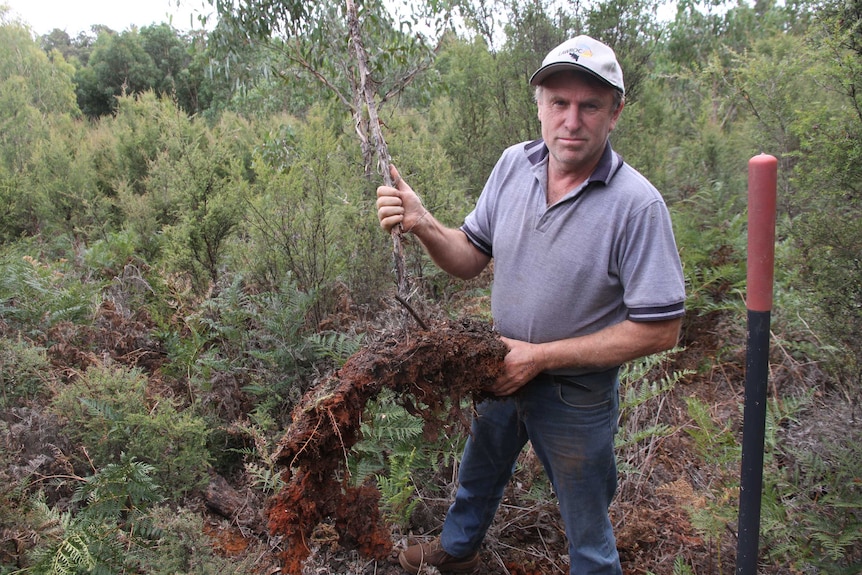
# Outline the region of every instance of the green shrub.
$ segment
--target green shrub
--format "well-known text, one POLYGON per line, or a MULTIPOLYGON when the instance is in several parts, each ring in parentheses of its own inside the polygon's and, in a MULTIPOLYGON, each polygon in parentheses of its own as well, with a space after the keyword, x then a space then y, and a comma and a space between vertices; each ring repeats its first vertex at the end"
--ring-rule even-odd
MULTIPOLYGON (((239 134, 225 134, 221 125, 210 131, 202 122, 185 126, 184 133, 164 142, 165 149, 148 164, 147 197, 159 205, 162 197, 168 197, 173 205, 167 205, 167 217, 150 214, 153 220, 163 219, 164 223, 157 229, 146 230, 138 228, 143 238, 153 233, 162 234, 164 240, 162 258, 171 270, 191 277, 200 294, 217 282, 224 269, 225 252, 229 240, 244 217, 246 184, 244 159, 229 145, 239 134)), ((128 207, 136 198, 133 193, 126 203, 128 207)))
MULTIPOLYGON (((352 265, 368 274, 363 262, 350 259, 361 247, 354 234, 359 209, 368 209, 368 203, 358 197, 364 181, 354 168, 350 144, 326 125, 326 119, 320 110, 315 110, 287 144, 284 159, 273 158, 262 149, 254 162, 255 178, 251 192, 249 226, 249 242, 245 248, 256 276, 265 284, 278 285, 290 276, 302 292, 317 294, 318 299, 313 308, 314 320, 318 323, 332 308, 330 292, 342 278, 350 277, 352 265)), ((370 209, 366 212, 371 222, 372 213, 370 209)))
POLYGON ((188 410, 178 411, 168 398, 148 395, 146 378, 137 370, 119 367, 97 366, 89 369, 60 392, 52 402, 53 409, 67 420, 67 433, 72 441, 84 445, 95 467, 101 467, 119 461, 123 453, 155 467, 161 486, 169 493, 180 497, 206 482, 209 465, 209 456, 206 448, 209 431, 205 421, 188 410))
POLYGON ((0 407, 8 407, 20 401, 32 400, 43 391, 45 380, 44 374, 48 372, 48 363, 44 349, 25 342, 21 338, 13 339, 0 337, 0 407))

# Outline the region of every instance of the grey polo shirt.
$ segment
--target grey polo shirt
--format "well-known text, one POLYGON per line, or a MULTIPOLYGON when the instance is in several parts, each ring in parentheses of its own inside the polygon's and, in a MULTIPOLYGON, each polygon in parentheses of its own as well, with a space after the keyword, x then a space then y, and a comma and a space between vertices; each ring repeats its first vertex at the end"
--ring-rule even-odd
POLYGON ((684 314, 684 279, 667 208, 656 188, 608 146, 590 179, 549 208, 546 201, 548 150, 542 140, 514 145, 505 151, 492 172, 473 211, 466 218, 461 229, 478 249, 493 258, 492 312, 496 329, 502 336, 537 343, 589 334, 627 319, 640 322, 678 318, 684 314))

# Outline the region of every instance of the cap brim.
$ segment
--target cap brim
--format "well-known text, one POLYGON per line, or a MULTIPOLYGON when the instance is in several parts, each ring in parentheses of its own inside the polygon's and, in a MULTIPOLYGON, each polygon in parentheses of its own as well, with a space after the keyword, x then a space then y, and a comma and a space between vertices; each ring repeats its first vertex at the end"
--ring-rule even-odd
POLYGON ((573 62, 555 62, 542 67, 536 71, 530 79, 531 86, 537 86, 550 76, 556 73, 564 71, 577 71, 584 72, 597 79, 606 85, 622 92, 620 88, 614 85, 598 74, 588 68, 573 62))

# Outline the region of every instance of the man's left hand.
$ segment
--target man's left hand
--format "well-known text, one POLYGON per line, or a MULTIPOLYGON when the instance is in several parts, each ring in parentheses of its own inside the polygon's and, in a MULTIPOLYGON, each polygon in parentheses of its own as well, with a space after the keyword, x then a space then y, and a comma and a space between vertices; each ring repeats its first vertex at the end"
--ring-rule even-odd
POLYGON ((504 374, 487 390, 496 395, 503 396, 510 395, 515 392, 538 375, 542 370, 542 351, 539 345, 513 339, 501 337, 501 341, 507 345, 509 351, 504 360, 504 374))

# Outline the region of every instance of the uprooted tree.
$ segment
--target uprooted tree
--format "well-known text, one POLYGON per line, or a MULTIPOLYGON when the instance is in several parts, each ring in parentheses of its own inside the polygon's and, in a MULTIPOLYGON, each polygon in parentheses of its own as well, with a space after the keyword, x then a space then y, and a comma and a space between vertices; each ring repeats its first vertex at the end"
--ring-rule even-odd
MULTIPOLYGON (((341 546, 358 548, 364 555, 381 559, 391 551, 391 535, 379 511, 380 494, 375 485, 350 486, 347 462, 350 450, 360 438, 360 424, 364 407, 384 389, 392 390, 397 401, 424 419, 426 433, 435 434, 447 418, 467 423, 462 411, 462 401, 476 397, 500 375, 507 348, 486 324, 466 319, 458 322, 441 321, 427 328, 422 321, 422 330, 410 331, 372 345, 351 357, 339 371, 313 386, 293 412, 291 421, 274 459, 283 466, 284 488, 270 500, 267 511, 269 530, 287 541, 281 558, 285 572, 300 573, 312 543, 322 537, 335 537, 341 546)), ((349 110, 360 141, 367 178, 381 177, 391 186, 388 152, 378 118, 378 106, 392 99, 430 65, 432 52, 418 36, 399 32, 390 24, 380 3, 363 3, 361 16, 354 0, 336 5, 295 1, 252 0, 238 4, 221 0, 209 0, 218 10, 223 38, 240 37, 283 52, 299 71, 319 82, 349 110), (372 30, 365 32, 377 43, 375 60, 371 62, 363 40, 363 23, 372 30), (332 38, 343 38, 347 44, 330 42, 332 38)), ((410 310, 399 226, 392 231, 394 264, 399 301, 410 310)), ((286 79, 291 72, 275 71, 286 79)))

